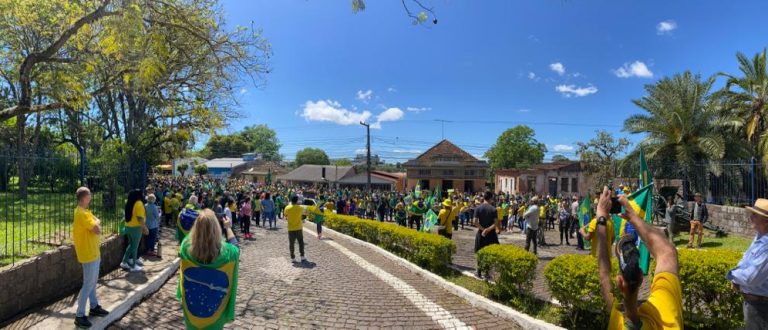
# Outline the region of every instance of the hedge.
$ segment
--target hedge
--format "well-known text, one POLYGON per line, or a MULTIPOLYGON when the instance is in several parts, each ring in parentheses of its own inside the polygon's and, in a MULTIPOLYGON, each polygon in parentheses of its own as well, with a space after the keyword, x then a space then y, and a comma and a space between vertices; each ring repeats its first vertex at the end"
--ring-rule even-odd
MULTIPOLYGON (((738 252, 729 250, 702 250, 678 249, 679 277, 682 286, 683 308, 683 315, 686 329, 735 329, 743 326, 743 314, 742 307, 743 299, 740 294, 731 288, 731 283, 725 277, 728 271, 736 266, 742 255, 738 252)), ((651 264, 651 270, 655 269, 655 264, 651 264)))
POLYGON ((375 244, 420 266, 433 272, 442 274, 446 272, 457 247, 453 241, 436 234, 421 232, 394 224, 370 220, 366 220, 351 216, 333 214, 326 216, 324 225, 341 233, 375 244))
POLYGON ((511 297, 530 290, 532 288, 536 273, 536 268, 538 261, 536 255, 517 246, 507 245, 495 244, 482 248, 477 254, 477 260, 479 269, 483 272, 496 274, 495 283, 492 287, 492 293, 498 297, 511 297))

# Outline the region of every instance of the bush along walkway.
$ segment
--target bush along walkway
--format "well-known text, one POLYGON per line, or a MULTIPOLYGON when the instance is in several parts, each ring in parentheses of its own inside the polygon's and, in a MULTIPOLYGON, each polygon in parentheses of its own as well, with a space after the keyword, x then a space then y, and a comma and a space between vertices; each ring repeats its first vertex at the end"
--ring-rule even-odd
MULTIPOLYGON (((131 273, 119 268, 107 274, 101 275, 97 285, 97 295, 100 304, 111 313, 104 317, 95 317, 89 318, 95 329, 103 328, 126 313, 131 306, 158 289, 173 275, 178 267, 178 251, 172 229, 161 228, 160 251, 161 257, 142 258, 145 264, 143 272, 131 273)), ((34 311, 18 319, 7 325, 7 329, 73 329, 74 325, 78 293, 74 293, 60 300, 34 311)))

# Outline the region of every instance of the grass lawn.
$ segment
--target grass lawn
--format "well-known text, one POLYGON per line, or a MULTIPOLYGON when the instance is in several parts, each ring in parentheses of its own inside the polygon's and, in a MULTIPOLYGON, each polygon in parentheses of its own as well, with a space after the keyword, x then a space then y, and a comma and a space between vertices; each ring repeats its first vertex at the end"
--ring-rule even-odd
MULTIPOLYGON (((705 230, 703 239, 702 240, 702 249, 727 249, 742 252, 746 251, 753 239, 734 234, 730 234, 723 237, 716 237, 713 231, 705 230)), ((686 248, 690 237, 687 233, 681 233, 674 237, 675 246, 679 248, 686 248)))
MULTIPOLYGON (((71 242, 71 230, 75 201, 73 193, 56 193, 31 191, 26 200, 19 199, 16 193, 0 192, 0 267, 38 254, 59 245, 71 242)), ((118 199, 119 207, 115 210, 106 211, 102 206, 102 193, 95 193, 91 206, 93 213, 102 220, 103 231, 105 235, 116 233, 122 217, 122 195, 118 199)))

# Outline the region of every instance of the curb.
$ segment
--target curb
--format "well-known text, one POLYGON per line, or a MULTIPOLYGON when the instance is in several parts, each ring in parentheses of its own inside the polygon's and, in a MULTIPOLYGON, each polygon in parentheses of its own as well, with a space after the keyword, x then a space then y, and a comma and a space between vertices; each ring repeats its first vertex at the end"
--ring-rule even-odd
POLYGON ((323 227, 323 230, 336 234, 340 237, 353 243, 371 248, 391 260, 430 281, 448 291, 464 299, 473 306, 483 309, 496 316, 515 321, 521 326, 526 329, 566 330, 560 327, 535 318, 472 292, 467 289, 450 282, 435 274, 421 268, 414 264, 375 245, 349 236, 338 232, 327 227, 323 227))
POLYGON ((118 303, 108 306, 109 314, 103 318, 93 319, 93 329, 104 329, 111 324, 126 315, 134 305, 140 303, 143 298, 155 292, 178 270, 180 263, 180 258, 176 257, 172 263, 160 273, 156 275, 145 283, 139 286, 125 299, 118 303))

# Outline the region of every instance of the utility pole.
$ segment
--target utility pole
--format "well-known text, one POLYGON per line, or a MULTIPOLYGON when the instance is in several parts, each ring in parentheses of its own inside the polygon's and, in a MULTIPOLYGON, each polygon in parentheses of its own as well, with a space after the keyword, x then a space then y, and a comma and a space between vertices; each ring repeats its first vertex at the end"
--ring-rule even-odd
POLYGON ((361 121, 360 124, 366 127, 367 131, 367 162, 366 160, 367 166, 367 185, 366 187, 368 192, 372 191, 371 190, 371 157, 370 136, 370 124, 361 121))

